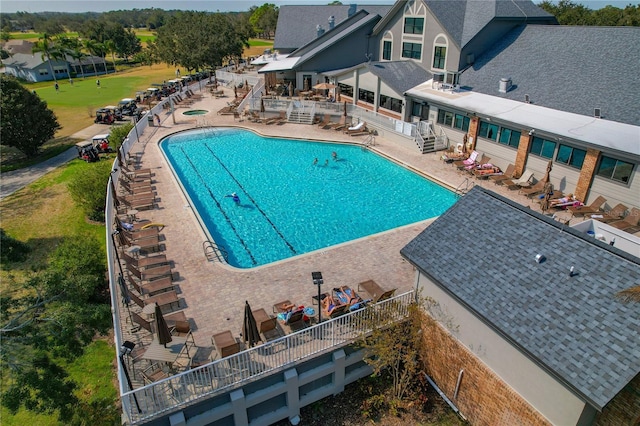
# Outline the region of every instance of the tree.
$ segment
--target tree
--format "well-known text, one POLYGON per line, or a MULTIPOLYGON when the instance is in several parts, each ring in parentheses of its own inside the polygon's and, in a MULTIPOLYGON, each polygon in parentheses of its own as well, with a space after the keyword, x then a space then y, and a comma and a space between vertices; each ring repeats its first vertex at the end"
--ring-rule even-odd
POLYGON ((249 20, 253 27, 255 32, 259 34, 263 34, 266 38, 270 38, 273 31, 274 32, 277 24, 278 14, 278 8, 273 4, 266 3, 254 10, 249 20))
POLYGON ((41 52, 41 56, 43 61, 48 61, 51 73, 55 82, 57 83, 57 79, 53 68, 52 59, 57 59, 61 57, 61 51, 55 47, 53 43, 51 38, 48 33, 44 33, 33 46, 32 51, 34 53, 41 52))
POLYGON ((83 208, 88 217, 92 220, 103 222, 106 199, 106 192, 111 166, 110 162, 103 161, 94 164, 90 164, 87 168, 73 177, 68 185, 69 191, 74 201, 83 208))
POLYGON ((0 79, 0 89, 2 101, 0 105, 1 140, 3 145, 15 147, 27 156, 32 156, 37 154, 44 143, 53 137, 60 126, 55 115, 47 106, 46 102, 36 95, 25 88, 13 77, 2 75, 0 79))
POLYGON ((111 53, 113 65, 115 73, 117 71, 116 67, 115 54, 117 50, 117 48, 115 42, 111 40, 106 40, 104 43, 105 48, 106 52, 111 53))
POLYGON ((365 350, 365 362, 372 367, 374 375, 379 375, 383 372, 388 372, 392 376, 394 396, 397 400, 402 400, 407 394, 422 367, 420 362, 419 351, 422 335, 421 321, 422 315, 422 307, 420 303, 414 302, 408 307, 408 317, 404 320, 398 322, 396 306, 390 306, 386 309, 380 305, 370 305, 367 309, 371 310, 370 318, 374 318, 371 323, 372 332, 370 336, 365 336, 361 342, 365 350))
POLYGON ((153 47, 159 59, 172 65, 181 65, 189 71, 222 65, 224 58, 238 57, 242 54, 243 48, 248 45, 246 36, 237 32, 231 20, 225 15, 219 13, 213 14, 201 12, 180 12, 168 20, 168 22, 158 30, 158 35, 153 47), (216 28, 212 33, 211 28, 216 28))
MULTIPOLYGON (((98 75, 98 74, 94 59, 94 56, 103 56, 100 54, 104 51, 104 46, 97 42, 89 39, 84 41, 83 44, 84 49, 88 52, 94 71, 94 75, 98 75)), ((105 65, 105 72, 106 70, 106 63, 105 65)))
POLYGON ((57 410, 61 421, 68 424, 77 405, 77 398, 74 394, 75 385, 58 359, 71 360, 82 354, 84 346, 92 340, 97 333, 106 334, 111 326, 110 306, 106 295, 104 253, 100 243, 90 236, 79 236, 62 242, 50 257, 48 268, 33 275, 20 291, 5 295, 0 306, 0 337, 3 343, 0 347, 0 366, 5 375, 7 385, 2 394, 2 404, 14 413, 21 407, 32 411, 50 413, 57 410))
POLYGON ((79 61, 80 65, 81 74, 83 79, 85 78, 83 65, 81 60, 87 56, 82 50, 83 46, 79 39, 76 38, 60 37, 59 42, 61 46, 61 50, 70 56, 74 59, 79 61))

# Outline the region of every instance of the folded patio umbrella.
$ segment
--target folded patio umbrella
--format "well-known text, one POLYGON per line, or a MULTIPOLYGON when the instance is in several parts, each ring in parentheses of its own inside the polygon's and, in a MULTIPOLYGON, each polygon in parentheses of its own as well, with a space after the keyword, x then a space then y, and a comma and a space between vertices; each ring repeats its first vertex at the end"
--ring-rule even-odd
POLYGON ((166 347, 166 344, 172 342, 172 337, 159 305, 156 302, 155 311, 155 317, 158 342, 166 347))
POLYGON ((257 324, 248 301, 246 301, 245 307, 245 311, 243 329, 243 337, 244 341, 248 343, 250 347, 254 346, 257 342, 261 340, 257 324))

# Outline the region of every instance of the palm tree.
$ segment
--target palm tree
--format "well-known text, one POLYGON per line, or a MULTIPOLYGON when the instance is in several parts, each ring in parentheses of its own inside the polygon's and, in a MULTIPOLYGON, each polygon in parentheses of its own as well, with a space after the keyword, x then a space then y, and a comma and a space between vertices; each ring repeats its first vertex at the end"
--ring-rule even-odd
POLYGON ((63 37, 59 39, 64 52, 70 56, 75 60, 78 60, 80 64, 80 68, 83 80, 85 77, 82 61, 83 58, 86 57, 85 53, 81 51, 82 47, 80 41, 76 38, 71 38, 63 37))
POLYGON ((615 295, 619 298, 624 302, 631 302, 640 303, 640 286, 634 286, 619 292, 615 295))
POLYGON ((42 52, 42 56, 41 57, 43 61, 48 61, 53 78, 55 83, 57 84, 57 79, 53 67, 52 63, 52 59, 59 59, 61 56, 61 52, 56 47, 53 43, 51 37, 47 33, 43 33, 43 34, 33 46, 32 51, 34 53, 42 52))
MULTIPOLYGON (((93 57, 99 55, 102 51, 102 45, 94 40, 88 39, 83 42, 83 47, 89 54, 90 59, 93 66, 94 71, 94 75, 98 75, 97 69, 93 57)), ((106 70, 106 64, 105 67, 106 70)))
POLYGON ((117 48, 115 42, 111 40, 106 40, 104 43, 105 48, 107 52, 111 53, 114 68, 114 72, 116 72, 116 68, 115 55, 117 48))

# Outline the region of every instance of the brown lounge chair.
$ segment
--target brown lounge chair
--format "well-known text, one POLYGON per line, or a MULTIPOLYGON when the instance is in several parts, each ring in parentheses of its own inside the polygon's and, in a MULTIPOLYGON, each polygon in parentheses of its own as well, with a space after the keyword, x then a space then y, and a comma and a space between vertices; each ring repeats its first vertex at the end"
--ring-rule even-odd
POLYGON ((630 214, 625 217, 624 219, 616 221, 609 223, 609 225, 617 229, 625 231, 637 228, 640 223, 640 209, 634 207, 631 210, 630 214))
POLYGON ((544 180, 541 180, 529 188, 521 188, 519 189, 519 193, 524 195, 530 198, 540 193, 544 192, 546 183, 544 180))
POLYGON ((606 198, 602 196, 598 196, 591 204, 582 206, 568 207, 566 210, 571 212, 573 216, 583 216, 587 214, 596 214, 601 212, 601 207, 606 202, 606 198))
POLYGON ((525 170, 521 176, 517 179, 508 179, 496 182, 497 184, 507 186, 511 190, 519 189, 522 187, 530 187, 530 182, 534 175, 530 170, 525 170))
POLYGON ((324 128, 331 123, 331 119, 329 114, 324 114, 323 119, 318 123, 318 127, 320 128, 324 128))
POLYGON ((374 303, 387 299, 393 296, 396 290, 395 288, 390 290, 384 290, 376 281, 372 280, 361 282, 358 286, 358 291, 364 290, 367 294, 368 293, 374 303))
POLYGON ((619 203, 610 210, 599 214, 593 214, 589 215, 589 218, 597 220, 604 223, 608 223, 620 220, 623 218, 624 214, 629 208, 621 203, 619 203))
POLYGON ((370 133, 369 132, 366 125, 366 122, 362 121, 353 126, 347 128, 344 133, 345 133, 351 136, 355 136, 362 135, 370 133))
POLYGON ((498 182, 514 178, 515 168, 514 164, 509 164, 507 168, 504 172, 503 174, 490 176, 489 175, 488 180, 492 181, 496 184, 498 184, 498 182))
POLYGON ((329 293, 324 293, 321 303, 321 306, 323 317, 332 319, 337 317, 346 313, 348 309, 348 305, 339 301, 332 297, 329 293))

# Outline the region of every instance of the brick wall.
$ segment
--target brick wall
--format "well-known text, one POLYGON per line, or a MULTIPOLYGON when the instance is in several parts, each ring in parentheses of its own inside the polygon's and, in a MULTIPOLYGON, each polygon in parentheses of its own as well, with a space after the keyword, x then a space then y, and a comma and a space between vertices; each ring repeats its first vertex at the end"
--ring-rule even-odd
POLYGON ((593 180, 596 171, 596 167, 600 153, 600 151, 593 149, 588 149, 583 163, 577 185, 574 194, 578 200, 586 200, 588 195, 589 189, 593 180))
POLYGON ((529 135, 528 131, 522 131, 520 139, 516 156, 515 165, 515 169, 514 176, 519 178, 523 173, 525 169, 529 148, 533 139, 533 135, 529 135))
POLYGON ((636 426, 640 425, 640 375, 637 375, 617 396, 606 405, 596 420, 595 425, 600 426, 617 426, 621 425, 636 426))
POLYGON ((469 350, 450 334, 447 330, 425 313, 423 323, 423 349, 421 353, 425 366, 425 370, 452 402, 456 405, 471 424, 492 426, 503 425, 537 426, 542 425, 551 425, 548 421, 496 375, 469 350), (459 373, 463 369, 464 371, 456 400, 453 397, 459 373))

